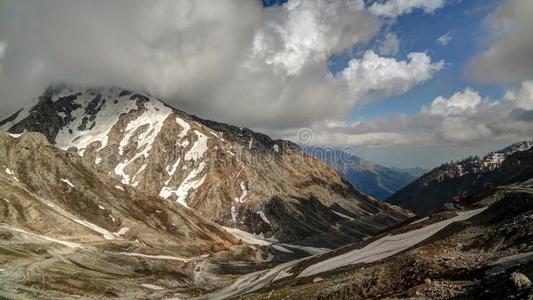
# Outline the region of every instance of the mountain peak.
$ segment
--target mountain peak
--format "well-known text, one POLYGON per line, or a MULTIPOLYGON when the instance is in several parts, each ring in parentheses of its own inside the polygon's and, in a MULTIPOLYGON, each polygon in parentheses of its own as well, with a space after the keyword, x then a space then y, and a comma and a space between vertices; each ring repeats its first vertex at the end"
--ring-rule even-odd
MULTIPOLYGON (((338 222, 346 220, 331 210, 347 216, 367 218, 375 227, 370 232, 393 224, 408 214, 369 198, 355 190, 340 178, 337 173, 316 159, 305 154, 293 143, 277 140, 253 131, 192 116, 166 105, 163 101, 146 94, 113 87, 78 87, 59 84, 49 87, 37 101, 0 123, 1 127, 15 134, 27 131, 35 131, 44 134, 51 143, 63 150, 71 149, 79 154, 85 163, 94 165, 98 170, 115 178, 124 184, 141 190, 149 195, 182 205, 219 224, 288 241, 312 239, 308 243, 321 243, 321 239, 331 239, 335 245, 365 236, 351 236, 335 229, 338 222), (332 235, 326 236, 320 234, 331 231, 332 235)), ((353 222, 344 226, 359 228, 362 224, 353 222)))

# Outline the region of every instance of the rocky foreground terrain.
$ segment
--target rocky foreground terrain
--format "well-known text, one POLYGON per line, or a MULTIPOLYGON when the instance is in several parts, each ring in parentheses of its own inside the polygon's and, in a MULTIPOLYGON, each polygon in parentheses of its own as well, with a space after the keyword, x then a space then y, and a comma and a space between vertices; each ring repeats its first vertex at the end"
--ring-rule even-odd
POLYGON ((231 297, 242 299, 531 299, 533 295, 531 280, 533 276, 533 186, 531 180, 522 184, 503 187, 488 194, 479 194, 462 210, 441 212, 424 217, 413 218, 369 240, 309 258, 295 261, 259 274, 247 277, 238 284, 214 294, 220 298, 231 297))

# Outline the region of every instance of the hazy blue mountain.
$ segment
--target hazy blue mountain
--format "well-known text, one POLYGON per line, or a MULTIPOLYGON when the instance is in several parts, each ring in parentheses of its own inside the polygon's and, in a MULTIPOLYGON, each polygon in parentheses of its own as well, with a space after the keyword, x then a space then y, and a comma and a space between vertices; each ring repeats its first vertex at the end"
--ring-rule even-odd
POLYGON ((417 178, 417 176, 411 173, 421 172, 423 171, 413 169, 412 171, 395 169, 382 166, 339 149, 335 149, 320 147, 303 147, 307 153, 315 156, 334 168, 350 183, 358 190, 377 199, 385 199, 417 178))

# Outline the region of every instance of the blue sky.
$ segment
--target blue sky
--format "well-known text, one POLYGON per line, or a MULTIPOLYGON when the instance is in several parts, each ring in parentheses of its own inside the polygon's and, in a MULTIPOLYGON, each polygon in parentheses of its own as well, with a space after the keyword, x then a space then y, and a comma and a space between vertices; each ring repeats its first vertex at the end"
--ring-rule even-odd
MULTIPOLYGON (((393 32, 401 39, 399 53, 393 57, 403 60, 408 52, 423 51, 429 53, 435 61, 444 60, 446 64, 445 68, 441 71, 431 80, 415 87, 408 92, 399 96, 391 97, 379 103, 370 105, 361 109, 354 110, 347 120, 354 121, 388 113, 403 113, 410 114, 418 112, 421 106, 428 103, 438 96, 448 96, 467 87, 471 87, 477 90, 486 97, 494 99, 499 99, 505 90, 504 86, 496 84, 483 84, 469 80, 463 74, 464 65, 468 63, 472 57, 486 46, 481 42, 484 30, 483 23, 484 18, 501 4, 502 0, 451 0, 442 8, 429 14, 419 9, 405 15, 401 15, 380 29, 380 33, 367 43, 353 46, 352 50, 330 56, 330 71, 334 74, 346 68, 348 61, 353 58, 360 58, 363 52, 368 49, 375 50, 379 45, 380 40, 385 32, 393 32), (437 42, 438 38, 448 33, 452 34, 452 39, 447 45, 442 45, 437 42)), ((284 4, 288 0, 262 0, 264 7, 284 4)), ((377 1, 371 0, 366 0, 365 3, 370 4, 377 1)))
MULTIPOLYGON (((400 50, 396 58, 404 58, 407 53, 414 51, 426 51, 435 60, 444 60, 446 64, 444 69, 439 72, 430 80, 415 87, 405 94, 387 99, 384 101, 353 112, 349 119, 353 121, 362 118, 372 117, 385 113, 403 113, 410 114, 418 112, 421 105, 426 104, 438 96, 448 96, 467 87, 471 87, 477 90, 486 97, 499 100, 505 89, 502 85, 494 84, 483 84, 467 79, 464 73, 464 67, 476 53, 485 47, 480 40, 483 35, 483 19, 498 6, 501 0, 471 0, 453 2, 431 14, 427 14, 420 10, 398 17, 395 23, 383 29, 395 32, 401 39, 400 50), (437 42, 438 38, 450 32, 453 39, 446 45, 442 45, 437 42)), ((367 45, 363 45, 354 49, 353 53, 357 53, 358 50, 370 47, 375 47, 376 38, 367 45)), ((339 59, 342 68, 342 61, 346 62, 346 54, 339 59)), ((332 68, 332 72, 337 72, 336 68, 332 68)))

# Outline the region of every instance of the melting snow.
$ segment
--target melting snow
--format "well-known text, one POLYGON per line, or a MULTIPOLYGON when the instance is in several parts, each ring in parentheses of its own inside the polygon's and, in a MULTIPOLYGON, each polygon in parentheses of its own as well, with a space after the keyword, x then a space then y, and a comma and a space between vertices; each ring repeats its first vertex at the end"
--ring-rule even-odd
POLYGON ((127 227, 125 227, 121 228, 118 232, 115 233, 120 236, 121 236, 128 232, 131 229, 127 227))
MULTIPOLYGON (((70 113, 72 121, 59 131, 55 141, 57 146, 65 151, 68 147, 75 146, 82 157, 88 145, 99 140, 100 145, 96 152, 106 147, 108 140, 108 134, 111 129, 117 122, 121 114, 126 113, 137 108, 135 101, 123 100, 117 102, 108 100, 103 105, 101 110, 95 115, 95 119, 85 127, 92 129, 82 130, 77 129, 83 124, 86 115, 86 108, 95 97, 89 93, 84 93, 72 102, 80 106, 70 113)), ((106 90, 102 92, 103 98, 118 98, 118 91, 112 90, 106 90)))
POLYGON ((317 255, 325 253, 329 251, 331 251, 331 249, 326 248, 322 248, 314 247, 304 246, 289 244, 280 244, 283 245, 285 247, 302 250, 302 251, 306 252, 311 255, 317 255))
POLYGON ((280 245, 272 245, 273 248, 281 252, 288 253, 294 253, 294 252, 280 245))
POLYGON ((87 221, 81 220, 77 218, 63 209, 49 201, 45 201, 47 205, 53 208, 57 211, 62 215, 85 227, 86 227, 98 233, 102 234, 105 239, 110 240, 112 240, 116 237, 111 232, 94 224, 87 221))
POLYGON ((219 135, 212 131, 210 131, 211 134, 222 141, 224 141, 224 139, 219 136, 219 135))
POLYGON ((124 191, 124 188, 118 185, 115 185, 115 189, 116 188, 120 190, 124 191))
POLYGON ((257 213, 261 218, 263 221, 269 224, 271 224, 269 220, 267 218, 263 211, 258 211, 257 213))
POLYGON ((274 238, 266 238, 262 235, 264 234, 256 235, 236 228, 224 227, 223 227, 225 230, 233 235, 238 239, 250 244, 262 245, 263 246, 270 245, 275 242, 277 242, 278 241, 274 238))
POLYGON ((360 263, 369 263, 389 257, 409 248, 421 242, 430 237, 451 223, 468 219, 485 210, 487 208, 480 208, 480 209, 464 212, 453 218, 432 224, 422 228, 399 234, 386 236, 371 243, 360 249, 356 249, 349 252, 320 262, 308 267, 300 273, 297 277, 305 277, 332 270, 344 266, 360 263))
POLYGON ((168 260, 173 260, 187 262, 190 261, 184 258, 172 256, 162 255, 150 255, 138 253, 124 252, 118 252, 117 254, 128 256, 139 257, 155 259, 168 260))
POLYGON ((185 158, 184 156, 185 161, 193 160, 197 160, 203 157, 204 153, 207 151, 208 147, 207 145, 208 137, 202 133, 196 130, 194 130, 195 133, 197 137, 197 139, 191 148, 185 155, 185 158))
POLYGON ((167 187, 163 187, 160 192, 159 196, 165 199, 169 198, 173 193, 177 198, 177 202, 181 204, 186 207, 189 207, 185 201, 188 194, 190 190, 196 189, 202 185, 206 177, 205 173, 201 179, 195 179, 203 170, 205 167, 205 163, 201 162, 197 169, 191 171, 183 181, 178 188, 167 187))
POLYGON ((138 117, 134 120, 129 122, 125 130, 125 134, 119 146, 119 154, 122 155, 126 146, 132 142, 131 139, 140 127, 145 127, 143 131, 139 134, 135 140, 137 142, 135 155, 131 158, 118 164, 114 169, 115 174, 121 176, 123 184, 131 184, 135 187, 139 183, 131 181, 147 167, 144 163, 134 176, 130 176, 125 173, 124 170, 131 162, 133 162, 142 156, 143 158, 147 158, 151 151, 156 137, 162 129, 164 121, 172 114, 172 110, 157 100, 151 100, 148 102, 144 103, 145 111, 138 117))
MULTIPOLYGON (((240 203, 241 203, 245 202, 246 198, 248 195, 248 189, 247 185, 245 181, 242 181, 240 184, 240 185, 242 192, 240 196, 236 198, 235 197, 235 202, 240 203)), ((239 173, 240 175, 240 172, 239 173)))
POLYGON ((62 178, 60 180, 68 185, 73 188, 75 187, 68 179, 62 178))
POLYGON ((331 211, 341 217, 351 220, 353 220, 355 219, 351 217, 341 213, 334 210, 331 211))
POLYGON ((171 167, 169 166, 166 167, 166 171, 169 177, 165 182, 165 185, 169 185, 168 184, 171 180, 177 169, 180 163, 181 158, 178 158, 174 164, 171 167))
POLYGON ((231 212, 232 220, 234 224, 237 222, 238 213, 236 212, 236 208, 234 204, 231 208, 231 212))
POLYGON ((99 205, 98 204, 99 209, 104 210, 106 209, 102 206, 100 205, 99 205))
POLYGON ((15 174, 8 168, 6 168, 5 171, 7 174, 12 176, 15 174))
POLYGON ((17 134, 15 134, 9 133, 10 136, 14 138, 18 138, 23 135, 23 133, 17 134))
POLYGON ((423 218, 418 220, 414 221, 408 225, 410 225, 420 223, 425 221, 429 219, 429 217, 427 216, 423 218))
POLYGON ((13 231, 21 233, 28 235, 51 242, 56 243, 72 248, 84 248, 81 244, 70 242, 60 240, 48 237, 43 235, 39 235, 34 233, 28 232, 21 229, 10 227, 0 225, 0 228, 2 228, 13 231))
MULTIPOLYGON (((406 233, 410 237, 398 235, 385 237, 389 242, 382 241, 379 250, 368 248, 368 245, 362 249, 355 250, 343 255, 338 256, 316 264, 304 270, 298 277, 309 276, 317 273, 313 271, 324 272, 342 266, 353 264, 354 258, 352 255, 357 255, 358 260, 354 263, 370 261, 373 261, 394 255, 399 252, 395 246, 402 244, 408 248, 418 243, 415 239, 421 241, 432 235, 449 224, 453 222, 467 219, 481 212, 484 208, 464 213, 454 218, 428 226, 427 232, 416 230, 406 233), (424 235, 420 239, 418 235, 424 235), (408 238, 405 241, 401 238, 408 238), (304 272, 308 273, 303 275, 304 272), (363 249, 365 253, 362 253, 363 249)), ((303 258, 278 265, 274 268, 255 272, 241 276, 229 286, 215 292, 197 299, 224 299, 251 292, 256 291, 283 277, 289 276, 291 268, 296 264, 308 258, 303 258)), ((372 243, 374 247, 378 246, 376 242, 372 243)))
POLYGON ((176 117, 176 121, 183 129, 178 136, 180 138, 178 139, 183 139, 187 134, 190 129, 191 128, 189 124, 182 119, 178 117, 176 117))
POLYGON ((163 288, 163 287, 151 284, 141 284, 141 286, 152 290, 163 290, 166 288, 163 288))

